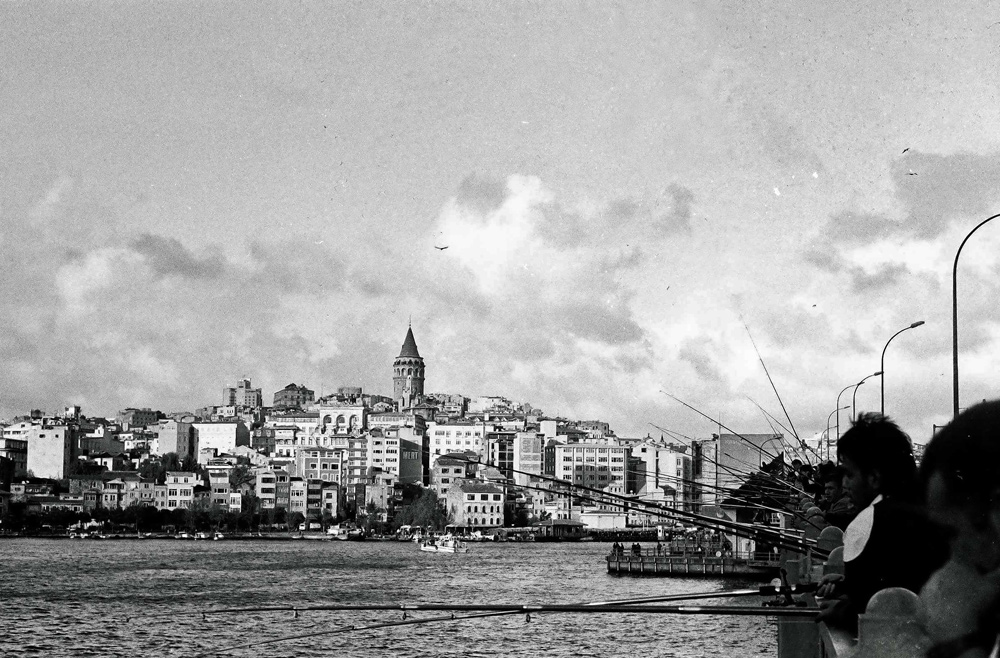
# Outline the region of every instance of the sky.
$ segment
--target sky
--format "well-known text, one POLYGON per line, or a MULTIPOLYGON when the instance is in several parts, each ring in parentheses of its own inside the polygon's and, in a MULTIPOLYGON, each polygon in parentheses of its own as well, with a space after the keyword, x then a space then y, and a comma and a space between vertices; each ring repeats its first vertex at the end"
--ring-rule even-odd
MULTIPOLYGON (((1000 6, 958 2, 942 13, 937 3, 603 2, 70 3, 38 1, 0 6, 0 418, 79 403, 87 416, 111 415, 127 406, 176 411, 222 403, 222 389, 248 376, 267 400, 292 381, 326 394, 344 385, 391 396, 391 368, 410 323, 426 367, 426 392, 505 396, 566 418, 606 420, 620 436, 706 437, 721 429, 815 435, 863 410, 885 409, 919 443, 952 416, 952 267, 968 231, 1000 209, 1000 6)), ((961 407, 995 396, 1000 348, 1000 221, 981 227, 962 249, 957 283, 961 407)))

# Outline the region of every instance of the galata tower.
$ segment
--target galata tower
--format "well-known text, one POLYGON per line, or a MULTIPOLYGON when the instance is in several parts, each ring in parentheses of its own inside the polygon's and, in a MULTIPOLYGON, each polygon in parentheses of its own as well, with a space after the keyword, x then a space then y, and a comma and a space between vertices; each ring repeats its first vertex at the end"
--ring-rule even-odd
POLYGON ((399 355, 393 362, 393 398, 400 411, 418 404, 424 393, 424 377, 425 373, 424 360, 420 357, 415 340, 413 336, 412 327, 409 327, 399 355))

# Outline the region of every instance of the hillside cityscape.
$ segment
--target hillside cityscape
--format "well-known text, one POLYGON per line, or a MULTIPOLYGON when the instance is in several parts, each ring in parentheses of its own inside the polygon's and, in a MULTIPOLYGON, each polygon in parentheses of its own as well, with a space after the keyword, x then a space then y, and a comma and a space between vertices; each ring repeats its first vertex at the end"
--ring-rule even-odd
POLYGON ((528 403, 515 403, 503 397, 424 393, 426 367, 410 327, 392 365, 392 397, 368 393, 350 386, 318 398, 308 386, 292 383, 275 392, 270 407, 248 377, 222 389, 221 402, 189 412, 167 413, 148 408, 125 408, 113 418, 88 418, 77 405, 56 416, 34 411, 5 424, 0 442, 0 531, 6 534, 109 524, 147 531, 194 529, 241 531, 266 529, 325 530, 341 524, 387 533, 407 524, 442 529, 446 526, 486 535, 534 525, 550 535, 655 526, 660 519, 647 506, 695 512, 716 502, 717 492, 736 487, 765 461, 786 451, 782 434, 714 434, 705 438, 620 438, 606 422, 549 417, 528 403), (642 499, 643 506, 628 506, 629 498, 642 499))

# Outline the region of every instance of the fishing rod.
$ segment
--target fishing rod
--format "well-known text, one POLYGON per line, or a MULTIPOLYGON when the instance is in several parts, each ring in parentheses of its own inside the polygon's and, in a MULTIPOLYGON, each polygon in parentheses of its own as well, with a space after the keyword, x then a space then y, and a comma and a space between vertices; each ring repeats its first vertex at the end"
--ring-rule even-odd
MULTIPOLYGON (((655 510, 654 515, 676 521, 681 521, 704 527, 718 529, 727 528, 735 535, 755 540, 762 540, 797 553, 806 553, 816 542, 810 539, 805 539, 784 533, 780 529, 763 526, 757 526, 704 516, 696 513, 662 507, 656 503, 648 503, 633 497, 608 492, 544 475, 509 469, 513 472, 523 473, 539 479, 556 483, 570 489, 579 489, 607 497, 603 499, 590 499, 600 503, 624 507, 628 504, 638 504, 655 510)), ((552 489, 527 485, 516 485, 520 487, 581 498, 586 498, 568 491, 564 493, 552 489)), ((484 463, 452 457, 470 463, 484 463)))
MULTIPOLYGON (((794 433, 790 430, 769 412, 751 397, 747 394, 746 398, 756 406, 762 412, 766 419, 770 419, 769 424, 773 421, 787 433, 792 434, 794 433)), ((774 430, 773 425, 771 430, 774 430)))
POLYGON ((721 428, 757 449, 763 454, 767 454, 772 460, 779 457, 766 451, 762 447, 755 444, 744 436, 724 425, 718 420, 712 418, 689 404, 667 392, 662 390, 660 391, 672 399, 702 416, 713 423, 717 424, 721 428))
MULTIPOLYGON (((768 473, 761 468, 759 471, 755 471, 774 479, 782 488, 780 489, 776 489, 776 491, 785 491, 785 488, 789 487, 796 488, 790 483, 786 482, 777 477, 772 474, 768 473)), ((661 431, 662 431, 672 435, 676 435, 693 442, 696 440, 687 436, 659 426, 654 423, 648 423, 661 431)), ((706 456, 703 451, 701 457, 704 459, 718 466, 725 467, 706 456)), ((757 468, 742 460, 737 460, 745 464, 754 468, 757 468)), ((776 438, 781 435, 776 432, 774 432, 776 438)), ((760 449, 757 445, 750 442, 754 447, 760 449)), ((700 486, 709 486, 699 482, 700 486)), ((781 456, 776 456, 771 460, 777 459, 781 456)), ((727 453, 723 453, 727 456, 733 457, 727 453)), ((744 437, 740 437, 747 441, 750 441, 744 437)), ((806 492, 799 490, 803 493, 807 493, 806 492)), ((764 451, 761 449, 762 453, 764 451)))
POLYGON ((783 411, 791 429, 793 436, 801 443, 803 443, 794 429, 794 425, 767 369, 746 322, 741 318, 753 346, 757 354, 762 367, 783 411))
MULTIPOLYGON (((652 476, 658 487, 660 478, 678 481, 682 483, 690 483, 703 488, 712 489, 716 495, 724 494, 728 500, 746 503, 746 505, 726 505, 730 507, 744 509, 754 509, 778 513, 787 513, 811 525, 817 529, 822 530, 823 526, 817 524, 797 509, 773 507, 754 501, 744 496, 747 492, 732 488, 699 483, 693 480, 665 474, 656 474, 652 476)), ((773 499, 778 503, 777 496, 767 494, 764 492, 774 492, 787 493, 787 491, 762 485, 755 485, 748 480, 744 482, 744 486, 757 486, 763 497, 773 499)), ((625 471, 637 476, 644 475, 644 471, 629 470, 625 471)), ((654 504, 658 501, 639 498, 645 502, 654 504)))
MULTIPOLYGON (((682 601, 750 596, 769 596, 785 594, 798 594, 814 591, 819 585, 815 583, 787 586, 771 584, 746 589, 705 592, 691 592, 640 598, 560 604, 567 607, 599 607, 648 604, 682 601)), ((215 609, 201 612, 204 620, 210 615, 251 613, 258 612, 292 612, 296 613, 324 611, 367 610, 442 610, 446 608, 428 606, 440 604, 328 604, 297 606, 293 605, 265 606, 215 609)), ((488 606, 475 604, 467 607, 494 612, 520 612, 529 604, 501 604, 494 609, 488 606)), ((447 606, 449 610, 462 606, 442 603, 447 606)))
MULTIPOLYGON (((771 584, 752 590, 735 590, 718 592, 671 595, 638 599, 572 604, 560 610, 546 609, 538 605, 514 605, 502 610, 493 610, 458 616, 454 614, 457 606, 435 606, 431 604, 408 604, 381 606, 309 606, 307 610, 403 610, 403 620, 377 623, 364 626, 354 625, 226 647, 201 654, 199 658, 245 648, 253 648, 274 643, 356 631, 373 630, 408 625, 416 625, 444 621, 457 621, 524 613, 529 622, 531 612, 585 612, 590 613, 643 612, 641 605, 632 608, 630 604, 713 598, 731 598, 739 596, 780 594, 785 596, 812 591, 814 587, 800 585, 782 587, 771 584), (406 618, 411 610, 449 610, 449 616, 406 618)), ((808 616, 818 612, 818 608, 759 608, 736 606, 657 606, 659 612, 666 614, 714 614, 784 616, 808 616)), ((287 606, 267 606, 255 608, 223 609, 203 612, 203 618, 210 614, 280 611, 293 610, 297 613, 307 609, 287 606)))
POLYGON ((623 501, 601 499, 570 492, 563 492, 541 487, 526 485, 518 485, 526 488, 562 496, 572 496, 584 501, 590 501, 600 504, 628 508, 629 503, 655 508, 644 513, 675 522, 681 522, 713 530, 725 530, 737 536, 764 542, 798 553, 807 553, 814 545, 816 540, 804 540, 800 535, 783 532, 779 529, 731 521, 723 518, 713 518, 663 507, 635 498, 627 498, 623 501))
MULTIPOLYGON (((637 498, 613 493, 545 475, 527 472, 516 469, 508 469, 514 473, 519 473, 557 484, 567 488, 583 490, 606 497, 595 501, 606 504, 615 504, 619 506, 638 503, 648 508, 654 508, 658 516, 669 518, 675 521, 681 520, 705 527, 725 527, 734 528, 734 534, 757 540, 757 533, 776 535, 780 537, 782 533, 779 529, 763 526, 750 526, 753 536, 746 536, 748 525, 726 520, 726 521, 686 511, 662 507, 659 503, 647 502, 637 498), (608 499, 621 502, 612 503, 608 499)), ((534 487, 527 485, 516 485, 522 487, 552 493, 560 493, 550 488, 534 487)), ((485 465, 497 468, 495 464, 464 459, 452 456, 456 460, 485 465)), ((791 546, 782 546, 796 552, 804 552, 796 537, 796 543, 791 546)), ((578 494, 568 493, 564 494, 584 498, 578 494)))
MULTIPOLYGON (((430 603, 423 604, 334 604, 322 606, 311 606, 313 610, 354 612, 363 611, 401 611, 409 613, 415 611, 482 612, 527 613, 548 612, 600 614, 615 613, 739 615, 769 615, 776 611, 783 611, 789 616, 814 616, 820 608, 758 608, 746 606, 633 605, 619 604, 453 604, 430 603)), ((222 610, 216 612, 242 612, 242 610, 222 610)))

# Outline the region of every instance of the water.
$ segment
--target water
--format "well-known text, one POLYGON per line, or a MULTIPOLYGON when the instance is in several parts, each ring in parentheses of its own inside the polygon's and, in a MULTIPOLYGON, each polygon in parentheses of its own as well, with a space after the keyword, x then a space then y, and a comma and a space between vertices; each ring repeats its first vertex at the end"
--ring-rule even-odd
MULTIPOLYGON (((413 658, 510 656, 523 658, 586 656, 622 658, 728 656, 771 658, 776 655, 775 629, 765 618, 626 614, 538 614, 448 621, 381 629, 332 633, 221 652, 223 648, 342 628, 402 619, 402 612, 322 612, 294 614, 287 611, 241 613, 201 617, 203 611, 219 608, 339 603, 567 603, 634 598, 747 586, 731 581, 608 576, 603 558, 609 545, 598 543, 563 544, 479 543, 463 555, 420 552, 414 544, 398 542, 235 541, 201 542, 166 540, 88 540, 0 539, 0 656, 133 657, 250 656, 371 658, 385 656, 413 658)), ((754 605, 757 597, 706 601, 705 605, 754 605)), ((446 613, 422 612, 409 615, 436 617, 446 613)))

